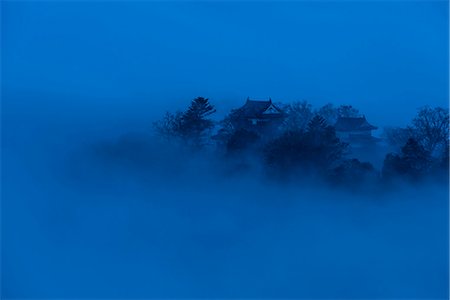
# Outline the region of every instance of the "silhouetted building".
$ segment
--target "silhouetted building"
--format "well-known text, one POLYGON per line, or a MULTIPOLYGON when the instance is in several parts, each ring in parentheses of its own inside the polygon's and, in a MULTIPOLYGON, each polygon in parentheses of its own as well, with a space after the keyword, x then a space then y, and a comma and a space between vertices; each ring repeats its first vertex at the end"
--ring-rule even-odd
POLYGON ((244 129, 261 133, 268 133, 278 129, 278 128, 282 123, 285 117, 285 113, 279 108, 273 104, 271 99, 264 101, 250 100, 248 97, 246 103, 241 107, 233 111, 231 121, 233 125, 236 129, 244 129))
POLYGON ((365 115, 361 117, 339 117, 336 122, 335 127, 337 137, 343 141, 348 143, 352 146, 363 146, 377 142, 379 139, 372 136, 372 130, 376 130, 378 128, 372 125, 366 120, 365 115))

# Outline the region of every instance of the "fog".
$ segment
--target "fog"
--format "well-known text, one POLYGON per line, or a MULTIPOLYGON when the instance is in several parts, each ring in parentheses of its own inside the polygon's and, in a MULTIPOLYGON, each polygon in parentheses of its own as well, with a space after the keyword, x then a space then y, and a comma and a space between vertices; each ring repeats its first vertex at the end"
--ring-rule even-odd
POLYGON ((8 298, 127 297, 161 298, 170 297, 219 297, 373 298, 445 298, 448 294, 448 186, 428 184, 420 186, 400 185, 385 191, 368 191, 337 190, 315 183, 283 183, 271 181, 256 171, 228 172, 227 167, 213 160, 209 154, 182 154, 173 148, 162 148, 144 128, 140 131, 122 121, 119 127, 97 113, 95 120, 76 115, 62 119, 19 112, 4 115, 2 222, 2 274, 3 296, 8 298))
POLYGON ((379 126, 403 125, 413 117, 417 107, 428 104, 447 106, 448 82, 447 36, 447 3, 400 2, 288 3, 279 6, 267 3, 140 3, 58 3, 2 2, 3 65, 2 118, 2 298, 443 298, 448 298, 448 186, 431 182, 415 185, 400 183, 385 189, 369 187, 359 190, 333 188, 311 179, 281 182, 272 180, 259 169, 237 169, 211 152, 190 153, 155 140, 151 124, 167 110, 184 109, 194 96, 210 97, 221 115, 241 104, 248 95, 288 102, 306 97, 318 105, 331 102, 354 104, 379 126), (297 51, 309 43, 308 55, 330 43, 341 46, 333 53, 320 53, 313 59, 297 59, 297 51), (294 39, 286 28, 304 28, 313 23, 320 27, 312 32, 301 30, 304 39, 294 39), (343 56, 352 68, 339 75, 343 56), (342 24, 334 33, 344 35, 333 38, 327 27, 342 24), (392 66, 380 79, 377 75, 386 64, 392 66), (314 70, 312 79, 297 72, 314 70), (361 77, 359 66, 373 70, 361 77), (388 52, 368 51, 372 44, 388 52), (353 90, 354 79, 360 76, 362 82, 353 90), (411 61, 418 66, 412 74, 408 66, 411 61), (199 51, 198 42, 213 49, 199 51), (158 30, 160 22, 169 27, 158 30), (243 25, 243 35, 235 36, 243 25), (417 48, 424 41, 429 47, 417 48), (274 80, 278 71, 284 76, 274 80), (270 42, 277 35, 279 43, 270 42), (346 21, 338 16, 345 12, 346 21))
POLYGON ((16 2, 8 1, 2 4, 2 55, 4 92, 28 96, 30 92, 43 94, 38 105, 57 105, 62 110, 78 109, 90 111, 99 109, 120 112, 149 112, 166 108, 168 102, 180 107, 184 101, 201 95, 212 99, 224 112, 241 103, 246 97, 288 102, 305 99, 319 106, 329 102, 353 105, 364 110, 375 124, 403 126, 421 105, 448 106, 448 3, 444 1, 329 1, 246 2, 186 1, 182 2, 138 1, 132 3, 116 2, 16 2))

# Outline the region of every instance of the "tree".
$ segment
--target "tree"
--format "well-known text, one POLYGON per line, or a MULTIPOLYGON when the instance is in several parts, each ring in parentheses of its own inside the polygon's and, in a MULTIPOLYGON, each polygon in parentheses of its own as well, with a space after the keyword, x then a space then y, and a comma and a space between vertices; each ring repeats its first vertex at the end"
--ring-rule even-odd
POLYGON ((327 124, 326 120, 320 116, 316 115, 308 124, 305 136, 308 144, 311 148, 311 152, 314 152, 313 159, 316 158, 318 159, 317 163, 326 167, 332 166, 336 162, 343 156, 348 145, 340 141, 336 136, 334 127, 327 124))
POLYGON ((398 149, 399 149, 407 142, 409 138, 413 138, 415 135, 414 131, 412 127, 409 126, 405 128, 397 127, 388 127, 384 129, 384 135, 389 145, 398 149))
POLYGON ((163 118, 159 121, 153 122, 153 126, 157 134, 164 139, 169 140, 180 136, 181 129, 182 125, 182 113, 178 112, 174 113, 166 112, 163 118))
POLYGON ((338 116, 341 117, 357 117, 359 114, 359 110, 355 108, 350 105, 341 105, 337 110, 338 116))
POLYGON ((192 100, 191 104, 187 110, 182 116, 182 125, 181 130, 185 136, 195 137, 202 134, 204 131, 213 127, 213 122, 205 117, 209 116, 216 111, 214 108, 209 102, 207 98, 198 97, 192 100))
POLYGON ((400 155, 391 153, 386 156, 383 167, 383 177, 387 178, 402 177, 414 180, 422 178, 429 173, 431 165, 431 158, 429 152, 425 150, 423 146, 411 137, 402 148, 400 155))
POLYGON ((449 141, 447 141, 447 142, 444 146, 440 156, 439 157, 439 164, 441 168, 446 172, 448 176, 449 165, 450 161, 449 163, 450 156, 449 158, 450 152, 450 148, 449 141))
POLYGON ((428 106, 419 109, 417 116, 412 120, 412 125, 415 137, 428 152, 433 155, 439 150, 441 150, 447 144, 449 137, 449 114, 448 110, 440 107, 432 108, 428 106))
POLYGON ((303 130, 306 126, 313 116, 312 105, 305 101, 297 101, 287 106, 286 110, 287 112, 287 116, 282 127, 286 130, 303 130))
POLYGON ((324 118, 318 115, 316 115, 308 122, 307 127, 307 132, 308 132, 315 135, 322 135, 329 127, 329 126, 324 118))
POLYGON ((400 148, 403 145, 411 138, 415 139, 419 143, 424 147, 424 149, 434 156, 439 156, 444 151, 449 139, 449 114, 447 110, 439 107, 431 108, 427 106, 420 109, 410 125, 404 128, 385 128, 384 133, 389 144, 392 146, 400 148))
POLYGON ((252 131, 250 131, 243 129, 239 129, 235 131, 234 131, 229 137, 226 143, 226 148, 228 153, 231 153, 244 150, 255 144, 260 138, 258 134, 252 131))
POLYGON ((159 134, 169 139, 176 137, 181 139, 192 146, 202 146, 204 142, 205 136, 214 125, 213 121, 207 118, 207 117, 215 112, 214 107, 209 102, 208 98, 198 97, 191 101, 191 103, 187 110, 183 113, 178 112, 174 114, 167 113, 161 121, 154 123, 154 127, 159 134))
POLYGON ((373 165, 367 162, 361 162, 357 159, 349 159, 344 161, 338 166, 332 170, 330 174, 330 178, 333 183, 339 184, 343 184, 347 186, 351 186, 360 185, 372 180, 378 179, 378 175, 373 165))
POLYGON ((232 110, 224 119, 219 122, 220 127, 223 132, 229 134, 227 135, 231 135, 235 130, 235 125, 234 125, 236 117, 236 113, 235 110, 232 110))
POLYGON ((383 163, 382 172, 382 178, 387 179, 400 178, 406 174, 407 174, 406 167, 400 155, 393 153, 388 153, 385 158, 383 163))
POLYGON ((330 103, 329 103, 319 108, 316 112, 316 114, 324 118, 329 125, 333 125, 336 123, 338 115, 338 110, 330 103))
POLYGON ((423 146, 418 143, 414 138, 410 138, 402 149, 402 158, 410 169, 420 172, 426 171, 429 168, 430 158, 429 152, 425 150, 423 146))
POLYGON ((315 116, 307 125, 306 131, 300 130, 289 130, 285 132, 280 136, 266 145, 264 154, 266 165, 271 169, 276 171, 281 175, 285 175, 293 172, 297 170, 324 172, 338 162, 342 157, 348 144, 343 143, 337 138, 333 127, 326 124, 326 122, 321 116, 315 116))
POLYGON ((290 173, 300 165, 304 159, 302 154, 306 148, 304 134, 304 132, 299 130, 289 130, 284 132, 281 136, 268 143, 264 150, 264 159, 268 168, 278 173, 276 174, 282 176, 290 173))
POLYGON ((433 171, 435 175, 437 175, 438 179, 445 183, 446 184, 448 184, 449 172, 449 151, 450 153, 449 144, 447 141, 447 143, 443 148, 441 152, 437 158, 435 163, 433 167, 433 171))

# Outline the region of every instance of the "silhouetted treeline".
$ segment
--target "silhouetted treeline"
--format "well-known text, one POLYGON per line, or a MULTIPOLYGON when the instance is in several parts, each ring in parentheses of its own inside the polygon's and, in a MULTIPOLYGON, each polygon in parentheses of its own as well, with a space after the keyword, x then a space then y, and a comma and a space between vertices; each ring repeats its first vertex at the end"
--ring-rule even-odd
POLYGON ((356 118, 360 112, 350 105, 335 106, 331 103, 316 109, 306 101, 298 102, 287 105, 277 104, 283 117, 282 123, 278 123, 275 129, 267 130, 267 125, 261 130, 251 129, 238 125, 242 123, 242 114, 239 109, 233 110, 221 121, 215 123, 210 117, 216 110, 207 98, 199 97, 193 100, 186 110, 173 113, 168 112, 161 120, 154 123, 154 127, 158 135, 168 141, 193 149, 214 149, 218 155, 216 157, 230 164, 236 158, 240 160, 251 158, 252 162, 257 162, 270 176, 280 178, 298 178, 302 176, 314 174, 334 184, 348 186, 354 186, 369 182, 388 182, 403 180, 415 182, 429 178, 446 181, 448 177, 449 145, 449 115, 447 109, 426 107, 420 109, 407 128, 387 128, 384 132, 385 140, 392 148, 393 152, 386 155, 383 166, 378 171, 370 162, 362 162, 350 155, 352 145, 338 138, 334 125, 338 118, 356 118))
POLYGON ((299 169, 304 171, 324 173, 337 164, 342 158, 348 145, 342 142, 337 138, 333 127, 327 124, 323 117, 316 115, 309 121, 304 130, 298 129, 292 129, 285 131, 279 136, 268 142, 264 147, 264 161, 268 168, 273 169, 278 175, 283 175, 299 169))
POLYGON ((214 122, 207 117, 215 112, 215 108, 209 103, 208 99, 201 97, 197 97, 192 101, 190 106, 183 112, 177 112, 173 114, 168 112, 166 114, 162 120, 153 124, 159 134, 167 139, 171 139, 176 138, 180 139, 185 143, 195 147, 202 147, 209 136, 210 131, 214 126, 214 122))
POLYGON ((389 128, 384 131, 388 142, 397 151, 387 154, 385 159, 382 171, 382 175, 385 180, 391 180, 397 178, 402 178, 411 181, 416 181, 431 178, 448 183, 449 155, 449 111, 440 107, 432 108, 427 106, 419 109, 417 114, 413 119, 410 125, 404 128, 389 128))

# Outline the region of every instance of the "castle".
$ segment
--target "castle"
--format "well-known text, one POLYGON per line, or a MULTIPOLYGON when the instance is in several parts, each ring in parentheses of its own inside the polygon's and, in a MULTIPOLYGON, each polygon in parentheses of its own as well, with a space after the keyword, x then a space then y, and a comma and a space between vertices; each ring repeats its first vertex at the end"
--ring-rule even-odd
POLYGON ((354 147, 360 147, 372 144, 378 141, 378 138, 372 137, 372 131, 377 129, 377 127, 372 125, 366 120, 365 116, 358 117, 338 117, 338 118, 334 126, 336 131, 336 136, 343 141, 348 143, 354 147))
POLYGON ((232 124, 235 129, 244 129, 261 133, 267 133, 276 130, 282 123, 286 115, 285 112, 272 103, 271 99, 262 101, 258 100, 250 100, 248 97, 246 103, 241 107, 232 111, 232 116, 231 120, 232 124))

